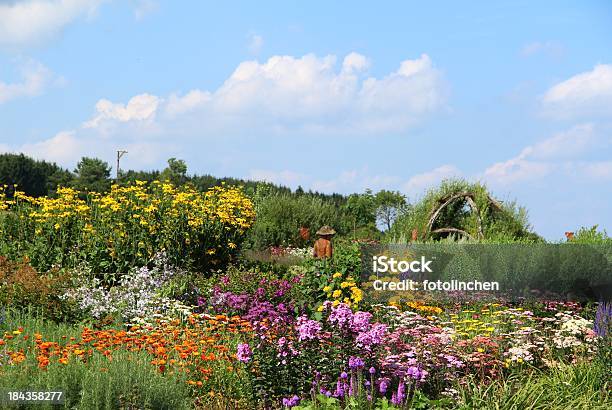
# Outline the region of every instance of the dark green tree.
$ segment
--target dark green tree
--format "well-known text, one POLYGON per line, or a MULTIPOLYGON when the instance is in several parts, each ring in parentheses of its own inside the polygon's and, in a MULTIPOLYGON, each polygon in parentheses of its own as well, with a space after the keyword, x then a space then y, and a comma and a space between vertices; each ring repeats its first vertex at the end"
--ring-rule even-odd
POLYGON ((97 158, 93 158, 83 157, 75 169, 76 178, 73 183, 74 188, 80 191, 84 191, 105 192, 109 190, 111 185, 111 177, 110 179, 111 168, 107 162, 97 158))
POLYGON ((22 154, 0 154, 0 183, 7 185, 7 190, 10 197, 17 184, 17 189, 24 192, 28 195, 37 197, 47 195, 54 192, 58 185, 65 185, 69 184, 73 177, 71 173, 53 163, 35 160, 22 154))
POLYGON ((168 166, 161 172, 160 177, 163 180, 170 181, 176 186, 184 184, 188 180, 187 173, 187 168, 186 164, 182 159, 171 158, 167 160, 168 166))
POLYGON ((376 206, 375 198, 370 189, 368 189, 362 194, 351 194, 348 198, 345 206, 347 213, 353 217, 356 226, 360 227, 375 224, 376 220, 376 206))

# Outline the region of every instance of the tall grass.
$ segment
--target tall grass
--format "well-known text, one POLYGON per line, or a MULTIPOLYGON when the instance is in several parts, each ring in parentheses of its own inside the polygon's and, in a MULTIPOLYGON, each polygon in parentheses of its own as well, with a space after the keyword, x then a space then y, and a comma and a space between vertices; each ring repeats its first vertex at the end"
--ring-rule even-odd
POLYGON ((572 365, 564 365, 550 372, 528 375, 524 373, 514 375, 501 382, 485 385, 474 382, 462 389, 462 400, 465 404, 463 408, 470 408, 504 410, 568 409, 587 409, 592 410, 612 408, 612 403, 610 375, 611 367, 610 362, 599 358, 591 363, 583 363, 572 365))

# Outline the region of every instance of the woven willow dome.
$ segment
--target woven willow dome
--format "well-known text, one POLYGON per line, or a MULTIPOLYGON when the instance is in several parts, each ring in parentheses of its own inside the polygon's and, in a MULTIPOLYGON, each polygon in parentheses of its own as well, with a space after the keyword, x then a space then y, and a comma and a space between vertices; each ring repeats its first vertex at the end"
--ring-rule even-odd
POLYGON ((537 239, 537 235, 532 233, 528 224, 526 211, 512 202, 505 203, 494 198, 488 191, 485 186, 479 183, 469 183, 463 180, 446 180, 437 188, 431 190, 404 215, 397 222, 391 232, 396 237, 412 237, 421 241, 440 240, 448 237, 463 238, 470 240, 515 239, 537 239))

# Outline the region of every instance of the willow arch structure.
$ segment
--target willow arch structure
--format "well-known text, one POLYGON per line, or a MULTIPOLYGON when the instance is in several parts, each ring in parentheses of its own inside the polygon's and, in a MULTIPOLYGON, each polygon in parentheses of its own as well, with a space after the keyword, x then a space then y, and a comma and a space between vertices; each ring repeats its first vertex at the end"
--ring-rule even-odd
MULTIPOLYGON (((429 214, 426 226, 422 236, 422 240, 427 240, 434 234, 438 234, 451 233, 458 234, 469 239, 485 239, 482 216, 481 210, 476 203, 476 193, 471 191, 460 191, 462 192, 451 193, 439 198, 434 204, 429 214), (445 226, 434 229, 433 228, 441 213, 448 206, 457 201, 464 201, 469 206, 471 213, 475 216, 477 227, 476 237, 465 230, 458 227, 450 226, 445 226)), ((502 205, 488 194, 486 194, 486 199, 491 210, 502 212, 503 210, 502 205)))

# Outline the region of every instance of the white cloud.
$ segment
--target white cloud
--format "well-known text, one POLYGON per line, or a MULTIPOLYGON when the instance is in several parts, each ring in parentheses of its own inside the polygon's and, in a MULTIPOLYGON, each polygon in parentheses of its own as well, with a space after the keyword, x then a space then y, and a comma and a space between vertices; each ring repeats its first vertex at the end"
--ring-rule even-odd
POLYGON ((84 142, 77 139, 75 131, 61 131, 53 137, 39 142, 25 144, 18 148, 18 152, 22 152, 35 158, 48 160, 62 164, 70 164, 74 165, 86 148, 84 142))
POLYGON ((4 103, 11 100, 24 97, 30 97, 38 95, 44 90, 44 88, 52 82, 53 76, 50 70, 40 63, 33 61, 29 61, 21 64, 20 70, 22 81, 15 83, 5 83, 0 80, 0 104, 4 103))
POLYGON ((307 178, 308 177, 303 174, 288 170, 276 171, 259 169, 251 170, 247 178, 258 181, 270 182, 273 183, 291 187, 295 187, 306 182, 307 178))
POLYGON ((555 116, 564 117, 589 116, 597 115, 612 116, 612 64, 597 64, 593 70, 576 75, 551 87, 544 95, 542 99, 545 113, 555 116))
POLYGON ((599 162, 594 162, 589 164, 585 164, 583 169, 586 175, 596 179, 612 179, 612 161, 601 161, 599 162))
POLYGON ((12 147, 0 144, 0 152, 14 152, 23 153, 35 158, 55 162, 67 168, 73 168, 78 161, 84 156, 92 156, 100 158, 108 162, 114 167, 114 160, 117 149, 124 149, 129 152, 122 160, 122 168, 142 169, 158 163, 163 159, 179 154, 177 147, 171 142, 155 142, 147 141, 141 142, 123 138, 111 140, 104 140, 95 135, 86 135, 80 130, 61 131, 51 138, 37 142, 24 144, 12 147))
POLYGON ((146 93, 132 97, 127 104, 115 103, 105 99, 100 99, 95 106, 97 114, 91 119, 83 124, 84 128, 95 128, 104 123, 115 121, 119 122, 140 121, 152 120, 155 116, 160 100, 158 97, 146 93))
POLYGON ((484 172, 484 179, 495 184, 511 184, 528 180, 537 179, 549 174, 554 168, 552 164, 530 161, 519 156, 503 162, 498 162, 487 168, 484 172))
MULTIPOLYGON (((75 130, 60 133, 52 138, 14 148, 66 164, 73 164, 83 155, 93 155, 112 160, 114 149, 127 148, 134 163, 149 164, 156 155, 166 157, 180 146, 196 143, 195 139, 218 138, 236 136, 252 138, 271 136, 317 135, 322 137, 363 135, 376 136, 404 132, 444 106, 445 83, 427 55, 402 62, 397 70, 376 78, 366 74, 371 61, 357 53, 350 53, 338 64, 335 56, 318 57, 311 54, 302 57, 274 56, 264 62, 248 61, 241 63, 217 89, 211 91, 198 89, 162 97, 146 93, 136 95, 124 102, 101 99, 95 104, 95 113, 75 130), (157 155, 151 147, 158 149, 157 155)), ((291 171, 253 170, 252 176, 293 186, 300 184, 321 190, 347 192, 387 188, 402 182, 397 176, 371 175, 366 170, 348 171, 328 180, 315 180, 291 171)))
POLYGON ((521 158, 528 158, 540 160, 569 158, 577 156, 592 148, 595 141, 594 128, 593 124, 588 123, 575 126, 569 130, 555 134, 551 137, 524 149, 519 156, 521 158))
POLYGON ((362 192, 369 188, 375 191, 383 189, 391 189, 399 183, 400 177, 385 175, 372 175, 367 168, 357 170, 345 170, 335 177, 324 180, 320 179, 311 181, 309 185, 313 190, 328 193, 332 193, 336 192, 346 194, 357 192, 362 192))
POLYGON ((408 180, 402 187, 402 190, 409 195, 414 196, 423 193, 427 189, 438 185, 442 180, 454 177, 458 177, 462 175, 461 171, 455 166, 450 164, 446 164, 427 172, 415 175, 408 180))
POLYGON ((245 178, 249 179, 270 182, 287 186, 294 189, 299 186, 316 191, 328 193, 339 193, 348 194, 356 192, 362 192, 367 189, 371 189, 375 191, 382 189, 392 189, 397 186, 401 179, 395 176, 381 175, 371 175, 367 168, 364 168, 359 170, 355 169, 342 171, 338 174, 327 179, 321 179, 302 173, 289 170, 282 170, 278 171, 266 169, 252 169, 245 178))
POLYGON ((248 35, 248 48, 250 53, 255 55, 259 54, 264 44, 264 40, 262 36, 258 34, 252 33, 248 35))
POLYGON ((168 99, 165 109, 168 116, 173 117, 191 111, 205 103, 209 102, 212 98, 211 93, 195 89, 181 97, 175 94, 171 95, 168 99))
POLYGON ((519 182, 538 179, 548 175, 555 171, 566 169, 575 169, 573 158, 578 158, 595 147, 596 139, 594 133, 594 128, 592 124, 583 124, 574 127, 567 131, 559 133, 539 143, 524 148, 519 155, 506 161, 499 162, 492 165, 485 170, 483 175, 484 179, 495 184, 511 184, 519 182))
POLYGON ((379 134, 391 132, 404 132, 444 106, 446 94, 446 86, 440 73, 433 66, 429 57, 424 55, 417 59, 404 61, 398 70, 382 78, 367 77, 363 74, 370 64, 367 58, 355 52, 346 56, 338 70, 335 56, 318 57, 311 54, 298 58, 287 56, 274 56, 263 63, 248 61, 241 63, 223 84, 215 91, 193 90, 183 96, 173 95, 166 106, 166 112, 171 118, 181 112, 191 111, 203 129, 211 133, 240 134, 259 132, 278 134, 302 133, 333 134, 379 134))
POLYGON ((134 16, 137 20, 141 20, 148 15, 153 13, 157 11, 159 7, 158 1, 154 0, 134 0, 134 16))
POLYGON ((365 73, 370 63, 366 57, 356 53, 349 53, 338 68, 335 56, 318 57, 312 54, 297 58, 290 56, 273 56, 263 63, 248 61, 241 63, 219 88, 213 91, 194 89, 183 95, 173 94, 165 98, 144 94, 136 96, 125 105, 102 99, 97 104, 97 115, 86 123, 87 127, 144 119, 153 120, 162 127, 189 130, 197 129, 201 136, 270 134, 279 135, 305 134, 312 135, 378 135, 386 133, 403 133, 445 105, 446 87, 441 75, 433 66, 430 58, 426 54, 415 60, 402 61, 399 69, 381 78, 367 77, 365 73), (139 115, 133 115, 132 108, 138 108, 139 115))
POLYGON ((565 51, 565 47, 561 44, 557 42, 553 41, 547 41, 545 42, 537 41, 530 43, 526 44, 521 50, 521 55, 524 57, 528 57, 533 56, 539 54, 543 54, 550 57, 558 58, 564 55, 565 51))
POLYGON ((35 44, 54 36, 70 23, 81 16, 91 15, 104 0, 25 0, 0 3, 0 46, 16 47, 35 44))

